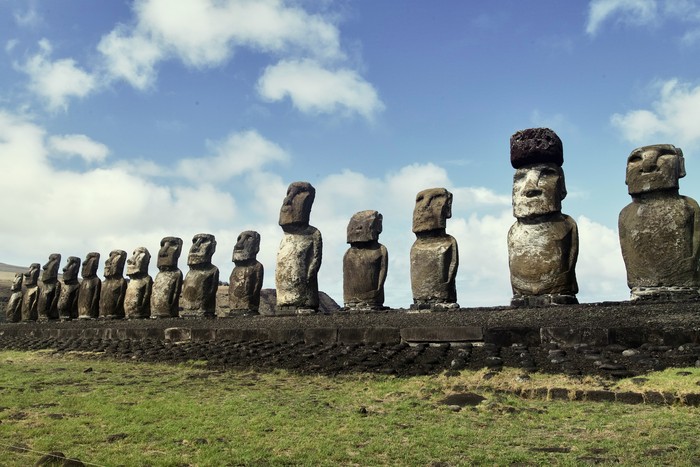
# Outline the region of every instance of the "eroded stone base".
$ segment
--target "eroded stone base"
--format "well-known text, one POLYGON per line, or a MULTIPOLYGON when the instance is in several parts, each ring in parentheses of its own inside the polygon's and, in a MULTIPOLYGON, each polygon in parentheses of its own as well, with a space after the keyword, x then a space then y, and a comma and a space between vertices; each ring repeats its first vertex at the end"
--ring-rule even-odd
POLYGON ((700 293, 697 288, 687 287, 674 287, 668 286, 666 287, 635 287, 631 289, 630 299, 634 301, 639 300, 679 301, 692 300, 700 298, 700 293))
POLYGON ((424 313, 444 311, 456 310, 460 308, 459 303, 441 302, 414 300, 414 304, 411 305, 408 311, 410 313, 424 313))
POLYGON ((548 294, 542 295, 516 295, 511 299, 511 307, 538 307, 542 306, 565 305, 577 304, 579 303, 577 299, 574 295, 548 294))

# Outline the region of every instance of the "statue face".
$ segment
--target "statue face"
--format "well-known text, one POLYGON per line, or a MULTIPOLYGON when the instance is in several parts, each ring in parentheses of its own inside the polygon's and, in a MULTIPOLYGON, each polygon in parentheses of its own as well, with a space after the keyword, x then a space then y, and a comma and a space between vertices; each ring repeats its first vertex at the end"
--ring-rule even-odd
POLYGON ((21 290, 24 276, 22 273, 16 273, 11 287, 11 291, 15 292, 21 290))
POLYGON ((256 256, 259 251, 260 239, 259 233, 252 231, 244 231, 238 236, 236 245, 234 247, 232 258, 234 262, 239 262, 255 260, 256 256))
POLYGON ((161 240, 160 247, 161 245, 158 255, 157 266, 159 269, 164 268, 176 268, 182 249, 183 242, 181 238, 175 237, 166 237, 161 240))
POLYGON ((203 265, 207 265, 211 264, 212 257, 216 248, 216 243, 214 235, 206 234, 196 234, 193 238, 188 257, 188 266, 203 265))
POLYGON ((383 216, 376 211, 370 210, 359 212, 353 215, 347 227, 347 243, 377 241, 380 233, 382 232, 382 224, 383 216))
POLYGON ((561 202, 566 196, 563 171, 559 165, 554 163, 544 163, 531 165, 517 169, 514 176, 512 197, 513 213, 516 218, 527 218, 561 211, 561 202))
POLYGON ((626 183, 628 187, 628 193, 631 195, 668 189, 678 189, 678 180, 685 176, 684 158, 681 150, 672 145, 652 145, 635 149, 628 158, 626 172, 626 183))
POLYGON ((37 285, 40 270, 41 266, 39 263, 32 263, 30 266, 28 271, 24 273, 25 278, 24 279, 24 283, 26 287, 33 287, 37 285))
POLYGON ((121 250, 112 250, 108 258, 105 262, 104 273, 105 278, 115 278, 122 277, 127 255, 125 251, 121 250))
POLYGON ((287 193, 280 211, 279 221, 279 225, 283 227, 288 225, 309 226, 310 213, 315 196, 315 188, 308 183, 304 182, 293 182, 288 188, 287 193))
POLYGON ((446 220, 451 217, 452 194, 444 188, 433 188, 419 192, 416 197, 416 202, 413 214, 413 232, 416 233, 446 228, 446 220))
POLYGON ((41 280, 44 282, 58 279, 57 278, 60 264, 61 256, 60 254, 51 254, 46 264, 42 267, 43 270, 41 280))
POLYGON ((75 281, 77 278, 81 263, 79 257, 71 256, 67 258, 67 262, 63 270, 63 278, 64 282, 75 281))
POLYGON ((82 264, 82 269, 81 274, 83 278, 91 278, 96 276, 100 257, 100 254, 96 252, 88 253, 85 259, 82 264))
POLYGON ((127 261, 127 275, 143 274, 147 274, 151 256, 148 250, 144 247, 140 247, 135 249, 131 257, 127 261))

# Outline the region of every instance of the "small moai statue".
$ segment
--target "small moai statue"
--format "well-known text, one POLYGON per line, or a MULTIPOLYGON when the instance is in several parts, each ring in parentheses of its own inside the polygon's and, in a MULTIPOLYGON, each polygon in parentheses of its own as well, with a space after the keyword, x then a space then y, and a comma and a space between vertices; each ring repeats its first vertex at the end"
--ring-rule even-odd
POLYGON ((6 319, 8 322, 15 323, 21 321, 22 313, 22 299, 23 295, 22 288, 24 273, 16 273, 11 288, 11 294, 6 307, 6 319))
POLYGON ((259 315, 260 294, 263 283, 264 269, 262 264, 255 258, 260 249, 260 233, 253 231, 243 231, 238 237, 233 250, 232 261, 236 264, 229 278, 229 316, 248 315, 259 315))
POLYGON ((96 252, 89 252, 82 264, 81 275, 83 279, 80 284, 78 296, 78 319, 97 319, 99 316, 99 303, 101 292, 101 282, 97 274, 100 258, 100 254, 96 252))
POLYGON ((280 211, 279 224, 285 232, 277 254, 275 277, 276 287, 276 315, 312 314, 317 312, 319 307, 318 274, 322 259, 322 239, 320 231, 309 224, 311 210, 315 197, 315 189, 309 182, 293 182, 289 186, 280 211))
POLYGON ((78 278, 78 273, 81 263, 80 258, 73 256, 67 257, 67 262, 63 269, 63 283, 60 289, 60 293, 58 301, 58 310, 59 318, 64 321, 70 320, 78 318, 78 300, 80 285, 78 278))
POLYGON ((411 283, 414 303, 409 308, 414 311, 448 310, 458 308, 456 289, 456 276, 459 262, 458 247, 456 240, 446 232, 446 222, 451 216, 453 194, 444 188, 430 188, 417 193, 413 216, 413 231, 417 237, 410 250, 410 267, 411 283))
POLYGON ((386 247, 377 241, 382 230, 383 215, 374 210, 365 210, 357 213, 352 216, 347 227, 347 242, 350 246, 343 258, 343 279, 344 305, 348 311, 359 311, 380 310, 384 309, 384 284, 386 279, 388 267, 388 253, 386 247))
POLYGON ((24 273, 23 286, 23 292, 21 314, 21 320, 25 322, 32 321, 37 321, 38 317, 38 299, 39 293, 38 286, 38 282, 41 265, 38 263, 32 263, 30 266, 28 271, 24 273))
POLYGON ((38 320, 43 321, 59 319, 58 306, 58 301, 60 294, 61 285, 58 279, 58 271, 60 266, 61 254, 51 254, 47 262, 42 268, 41 279, 39 283, 39 295, 37 305, 38 320))
POLYGON ((219 282, 219 269, 211 263, 212 257, 216 249, 215 235, 201 233, 194 236, 188 257, 188 264, 190 268, 184 280, 181 299, 182 309, 179 316, 186 317, 195 317, 214 318, 216 314, 216 298, 219 282))
POLYGON ((157 266, 159 271, 155 278, 152 291, 151 300, 151 317, 156 318, 167 318, 179 316, 179 303, 183 280, 183 275, 181 271, 178 267, 178 260, 181 254, 183 243, 183 239, 176 237, 164 237, 160 243, 160 249, 158 255, 157 266))
POLYGON ((510 277, 513 294, 511 307, 540 306, 578 303, 576 296, 578 289, 575 273, 578 251, 578 232, 576 223, 570 216, 561 213, 561 202, 567 195, 563 170, 563 145, 556 133, 549 128, 533 128, 519 131, 512 135, 510 142, 511 164, 516 171, 513 180, 512 203, 515 222, 509 230, 507 239, 509 259, 510 277))
POLYGON ((99 304, 99 310, 100 318, 113 319, 123 319, 125 316, 124 306, 127 284, 126 280, 123 275, 127 254, 124 250, 113 250, 105 262, 104 271, 104 278, 101 290, 99 304))
POLYGON ((124 302, 125 317, 128 319, 142 319, 149 318, 151 314, 150 306, 153 280, 148 273, 148 269, 151 257, 150 253, 145 247, 139 247, 134 250, 132 255, 127 261, 127 268, 126 272, 130 279, 127 286, 124 302))
POLYGON ((700 208, 694 199, 679 195, 679 179, 686 175, 683 153, 681 149, 669 144, 659 144, 636 148, 627 159, 626 182, 632 202, 622 209, 619 215, 618 226, 621 249, 627 272, 627 281, 631 291, 631 299, 678 300, 697 298, 700 285, 700 208))

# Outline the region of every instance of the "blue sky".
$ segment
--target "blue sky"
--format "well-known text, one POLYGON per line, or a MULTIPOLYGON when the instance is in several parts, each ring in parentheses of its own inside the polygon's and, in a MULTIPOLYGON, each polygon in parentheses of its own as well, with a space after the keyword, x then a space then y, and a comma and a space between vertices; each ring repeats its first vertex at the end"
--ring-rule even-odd
MULTIPOLYGON (((0 206, 6 218, 0 227, 0 261, 20 265, 46 261, 51 252, 84 257, 88 251, 132 250, 143 245, 155 254, 161 237, 176 234, 188 243, 196 232, 213 233, 219 241, 214 261, 225 279, 232 269, 231 254, 238 232, 251 229, 261 232, 266 287, 274 287, 275 257, 282 233, 276 218, 288 183, 309 180, 318 190, 310 222, 321 230, 325 242, 319 287, 342 304, 342 260, 347 222, 355 211, 377 208, 385 217, 381 239, 391 257, 386 289, 387 305, 406 308, 411 302, 408 263, 414 195, 424 188, 443 186, 454 192, 453 216, 447 228, 459 243, 458 302, 463 306, 504 305, 510 300, 505 233, 513 222, 510 199, 513 170, 509 162, 509 137, 519 129, 548 125, 563 139, 567 189, 562 211, 577 219, 580 235, 578 274, 581 301, 621 300, 629 296, 617 236, 617 214, 629 201, 624 180, 625 157, 637 146, 668 142, 684 149, 688 175, 681 183, 681 193, 699 199, 700 99, 700 1, 627 0, 466 2, 462 1, 281 1, 146 0, 127 2, 0 0, 0 206)), ((179 265, 186 273, 185 251, 179 265)))

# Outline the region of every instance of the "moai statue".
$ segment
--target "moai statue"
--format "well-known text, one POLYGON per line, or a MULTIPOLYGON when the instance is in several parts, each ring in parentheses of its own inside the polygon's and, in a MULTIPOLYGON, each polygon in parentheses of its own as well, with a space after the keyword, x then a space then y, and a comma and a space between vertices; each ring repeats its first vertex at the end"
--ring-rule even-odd
POLYGON ((77 319, 78 315, 78 300, 80 285, 78 278, 78 273, 81 263, 79 258, 74 256, 69 256, 63 271, 63 283, 60 289, 60 293, 58 301, 58 313, 61 320, 68 320, 77 319))
POLYGON ((161 247, 158 254, 157 266, 159 271, 155 278, 152 291, 151 300, 151 317, 156 318, 162 318, 177 317, 179 314, 179 301, 182 288, 183 279, 183 275, 177 264, 182 250, 183 242, 181 238, 175 237, 164 237, 160 243, 161 247))
POLYGON ((229 316, 244 315, 257 315, 260 302, 260 294, 263 283, 264 269, 262 264, 256 260, 256 256, 259 251, 260 243, 260 233, 253 231, 244 231, 237 237, 237 242, 233 250, 232 261, 236 264, 229 278, 229 316))
POLYGON ((315 188, 308 182, 294 182, 289 185, 280 213, 279 224, 285 232, 277 255, 275 278, 277 301, 276 315, 309 314, 316 313, 319 306, 318 281, 317 275, 322 262, 322 234, 314 227, 309 225, 310 214, 315 195, 315 188))
POLYGON ((216 314, 216 298, 219 282, 219 269, 211 263, 212 258, 216 248, 216 241, 214 235, 201 233, 194 236, 188 257, 188 264, 190 268, 184 280, 181 299, 182 310, 180 314, 183 317, 197 317, 214 318, 216 314))
POLYGON ((38 285, 39 274, 41 266, 39 263, 32 263, 30 266, 28 271, 24 273, 23 286, 23 293, 21 313, 21 317, 22 321, 36 321, 38 318, 38 298, 39 294, 38 285))
POLYGON ((619 217, 619 237, 632 300, 643 299, 679 300, 698 297, 698 288, 700 284, 700 208, 694 199, 679 195, 679 179, 686 176, 683 151, 668 143, 641 147, 633 150, 627 160, 626 183, 633 201, 621 210, 619 217))
POLYGON ((549 128, 534 128, 516 132, 510 140, 511 164, 516 171, 514 176, 512 197, 513 213, 517 220, 510 229, 507 237, 511 286, 513 291, 512 306, 540 306, 562 304, 576 304, 578 288, 575 273, 578 251, 578 230, 574 220, 561 212, 561 202, 567 195, 563 170, 563 147, 560 138, 549 128))
POLYGON ((23 273, 16 273, 11 288, 11 294, 6 307, 6 321, 14 323, 21 321, 22 301, 23 294, 22 290, 23 278, 24 277, 23 273))
POLYGON ((61 254, 51 254, 47 263, 43 266, 42 270, 41 279, 39 283, 39 295, 37 305, 37 312, 39 321, 54 320, 59 319, 58 310, 58 301, 60 293, 61 284, 58 280, 58 270, 60 266, 61 254))
POLYGON ((124 268, 127 256, 126 252, 122 250, 113 250, 105 262, 104 271, 104 278, 100 295, 99 306, 100 318, 113 319, 121 319, 125 317, 124 305, 127 283, 123 275, 124 268))
POLYGON ((99 264, 100 254, 96 252, 89 252, 83 262, 81 274, 83 279, 80 284, 78 296, 78 319, 97 319, 99 316, 99 303, 101 292, 101 281, 97 275, 97 271, 99 264))
POLYGON ((413 217, 413 231, 417 237, 410 251, 410 265, 411 283, 414 303, 410 308, 415 311, 445 310, 458 308, 456 290, 456 276, 459 262, 457 241, 446 232, 446 222, 451 216, 453 194, 443 188, 431 188, 417 193, 413 217))
POLYGON ((148 273, 148 269, 151 257, 149 252, 145 247, 140 247, 135 249, 132 255, 127 261, 127 270, 126 272, 130 279, 127 285, 126 293, 124 301, 124 309, 126 318, 131 319, 140 319, 149 318, 151 313, 150 306, 153 280, 148 273))
POLYGON ((364 210, 353 215, 347 227, 347 242, 351 245, 343 257, 343 286, 345 307, 350 311, 375 310, 384 310, 384 284, 386 279, 388 267, 388 253, 386 247, 378 242, 379 235, 382 231, 382 224, 383 216, 375 210, 364 210))

